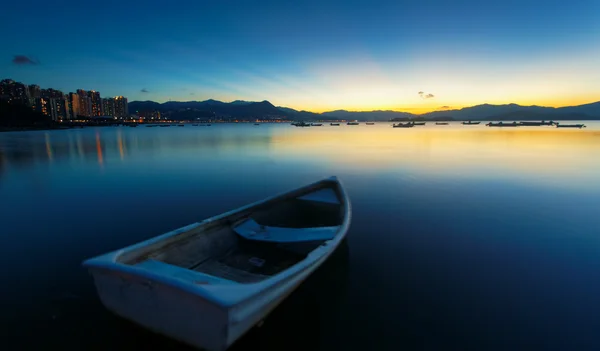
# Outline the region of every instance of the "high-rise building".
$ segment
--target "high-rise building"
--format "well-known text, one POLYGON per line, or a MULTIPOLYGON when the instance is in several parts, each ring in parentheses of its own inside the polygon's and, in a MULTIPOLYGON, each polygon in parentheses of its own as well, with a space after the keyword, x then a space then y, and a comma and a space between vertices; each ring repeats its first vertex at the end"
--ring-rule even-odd
POLYGON ((94 116, 101 116, 103 115, 102 110, 102 101, 99 92, 95 91, 92 90, 87 92, 89 99, 90 97, 91 109, 91 115, 94 116))
POLYGON ((69 111, 68 103, 64 96, 62 97, 53 98, 41 97, 35 98, 33 106, 34 110, 38 111, 50 117, 54 121, 64 120, 68 120, 70 116, 69 111))
POLYGON ((115 99, 113 98, 103 98, 102 100, 103 114, 105 116, 109 116, 116 117, 115 106, 115 99))
POLYGON ((40 96, 46 98, 50 99, 53 98, 55 99, 64 98, 64 94, 61 91, 50 88, 46 89, 41 89, 40 96))
POLYGON ((77 119, 77 115, 81 115, 80 110, 80 99, 78 94, 72 92, 70 93, 69 94, 69 112, 72 119, 77 119))
POLYGON ((90 117, 93 116, 92 113, 92 108, 91 99, 86 91, 81 89, 77 89, 77 94, 79 97, 79 115, 86 117, 90 117))
POLYGON ((34 106, 35 100, 37 98, 41 97, 41 90, 39 86, 37 85, 33 85, 33 84, 28 86, 30 102, 31 105, 34 106))
POLYGON ((124 118, 128 116, 129 115, 128 110, 128 101, 126 97, 120 96, 118 96, 114 98, 115 111, 115 115, 114 116, 118 118, 124 118))
POLYGON ((0 82, 0 100, 4 100, 10 103, 26 104, 26 105, 30 104, 29 91, 27 87, 23 84, 15 81, 11 79, 5 79, 0 82))

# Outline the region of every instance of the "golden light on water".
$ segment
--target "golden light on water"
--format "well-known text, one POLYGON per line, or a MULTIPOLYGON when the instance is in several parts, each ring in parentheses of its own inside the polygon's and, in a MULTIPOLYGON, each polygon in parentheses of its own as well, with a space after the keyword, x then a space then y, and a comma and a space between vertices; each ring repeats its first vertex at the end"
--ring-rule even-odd
POLYGON ((98 164, 102 167, 104 163, 103 158, 102 148, 101 144, 100 133, 96 132, 96 148, 98 159, 98 164))

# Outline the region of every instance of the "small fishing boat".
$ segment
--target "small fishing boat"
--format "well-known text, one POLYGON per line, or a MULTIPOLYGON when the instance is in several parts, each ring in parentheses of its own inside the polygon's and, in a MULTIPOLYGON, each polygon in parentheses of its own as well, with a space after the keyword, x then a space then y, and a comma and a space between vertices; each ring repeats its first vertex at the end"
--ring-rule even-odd
POLYGON ((331 126, 340 126, 340 123, 330 123, 331 126))
POLYGON ((347 122, 347 125, 359 125, 359 122, 347 122))
POLYGON ((420 125, 424 125, 427 123, 425 122, 413 122, 415 121, 411 122, 414 126, 420 125))
POLYGON ((582 129, 580 128, 585 128, 587 127, 583 124, 564 124, 556 123, 556 127, 559 128, 577 128, 582 129))
POLYGON ((543 121, 539 122, 535 121, 522 121, 518 123, 521 126, 551 126, 555 124, 555 122, 553 121, 543 121))
POLYGON ((463 121, 462 124, 465 125, 478 125, 482 122, 480 121, 474 121, 468 120, 470 121, 463 121))
POLYGON ((436 122, 436 125, 449 125, 449 123, 447 122, 436 122))
POLYGON ((321 126, 324 124, 320 123, 311 123, 311 126, 321 126))
POLYGON ((366 125, 373 125, 376 123, 372 122, 366 122, 366 125))
POLYGON ((160 125, 160 127, 168 127, 172 126, 167 124, 165 125, 160 125))
POLYGON ((297 127, 310 127, 311 125, 311 124, 303 122, 300 122, 295 125, 297 127))
POLYGON ((411 123, 399 123, 397 124, 393 124, 393 128, 411 128, 415 126, 411 123))
POLYGON ((520 125, 516 123, 518 122, 506 123, 500 122, 496 123, 490 122, 486 124, 486 126, 491 127, 516 127, 520 125))
POLYGON ((332 177, 175 230, 151 239, 87 260, 83 264, 93 276, 98 294, 103 304, 114 313, 153 331, 205 350, 225 350, 253 326, 260 322, 332 254, 346 236, 351 221, 351 204, 343 187, 336 177, 332 177))
POLYGON ((184 127, 186 125, 182 124, 179 124, 176 126, 180 127, 184 127))
POLYGON ((192 124, 192 126, 198 126, 198 124, 192 124))
POLYGON ((260 123, 254 123, 254 125, 260 125, 260 123))

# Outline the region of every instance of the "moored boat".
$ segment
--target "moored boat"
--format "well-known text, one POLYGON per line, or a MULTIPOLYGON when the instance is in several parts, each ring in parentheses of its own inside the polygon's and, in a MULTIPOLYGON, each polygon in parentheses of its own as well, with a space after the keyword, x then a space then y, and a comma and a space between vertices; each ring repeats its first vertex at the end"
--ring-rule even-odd
POLYGON ((449 125, 449 123, 447 122, 437 122, 434 124, 439 125, 449 125))
POLYGON ((409 122, 410 123, 403 123, 393 124, 393 128, 411 128, 415 126, 413 124, 409 122))
POLYGON ((522 126, 551 126, 555 124, 555 122, 553 121, 544 121, 544 120, 540 122, 534 121, 523 121, 519 122, 519 125, 522 126))
POLYGON ((425 125, 427 123, 425 122, 416 122, 412 121, 411 123, 415 126, 425 125))
POLYGON ((311 123, 311 126, 321 126, 324 124, 320 123, 311 123))
POLYGON ((585 128, 587 127, 583 124, 564 124, 556 123, 556 127, 559 128, 577 128, 582 129, 580 128, 585 128))
POLYGON ((350 121, 352 122, 347 122, 347 125, 359 125, 359 122, 357 121, 350 121))
POLYGON ((372 122, 366 122, 366 125, 373 125, 376 123, 372 122))
POLYGON ((351 219, 351 205, 343 186, 336 178, 332 177, 240 208, 88 260, 82 264, 92 273, 100 300, 112 312, 149 329, 196 347, 208 350, 225 350, 253 326, 262 320, 334 252, 346 235, 351 219))
POLYGON ((480 121, 474 121, 468 120, 470 121, 463 121, 462 124, 465 125, 478 125, 482 122, 480 121))
POLYGON ((330 123, 331 126, 340 126, 340 123, 330 123))
POLYGON ((486 124, 486 126, 491 127, 516 127, 520 125, 516 123, 518 122, 507 123, 501 122, 496 123, 490 122, 486 124))

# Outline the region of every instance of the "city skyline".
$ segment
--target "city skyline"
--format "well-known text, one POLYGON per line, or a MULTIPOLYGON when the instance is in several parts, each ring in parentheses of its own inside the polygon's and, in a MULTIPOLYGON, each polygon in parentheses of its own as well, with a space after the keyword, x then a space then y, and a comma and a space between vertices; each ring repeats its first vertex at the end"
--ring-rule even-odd
POLYGON ((168 7, 131 2, 119 4, 119 10, 111 14, 118 26, 109 25, 102 16, 86 16, 95 6, 84 3, 66 12, 56 7, 32 7, 24 3, 8 3, 5 13, 12 13, 4 22, 8 27, 21 26, 40 31, 48 27, 67 32, 75 27, 86 29, 85 40, 78 41, 77 48, 57 46, 42 35, 32 37, 20 32, 8 37, 0 50, 0 68, 5 75, 20 81, 33 81, 62 90, 79 86, 91 86, 112 96, 123 95, 133 100, 162 102, 216 99, 224 101, 245 100, 257 101, 268 100, 276 105, 317 112, 336 110, 393 110, 419 113, 438 110, 443 107, 458 108, 486 103, 561 106, 577 105, 599 100, 600 71, 595 68, 600 59, 600 29, 595 14, 600 13, 600 2, 585 0, 574 3, 523 1, 488 3, 466 0, 451 3, 435 0, 426 3, 368 2, 357 1, 340 3, 328 0, 295 4, 267 1, 256 4, 235 1, 207 4, 179 2, 168 7), (149 26, 148 19, 157 19, 149 26))
POLYGON ((33 110, 41 113, 49 117, 54 121, 69 120, 74 120, 80 117, 90 118, 93 117, 106 117, 123 118, 128 117, 128 101, 126 97, 120 96, 102 98, 99 91, 78 89, 74 92, 65 93, 60 90, 52 88, 42 88, 36 84, 28 84, 9 78, 0 79, 0 101, 16 104, 29 106, 33 110))

